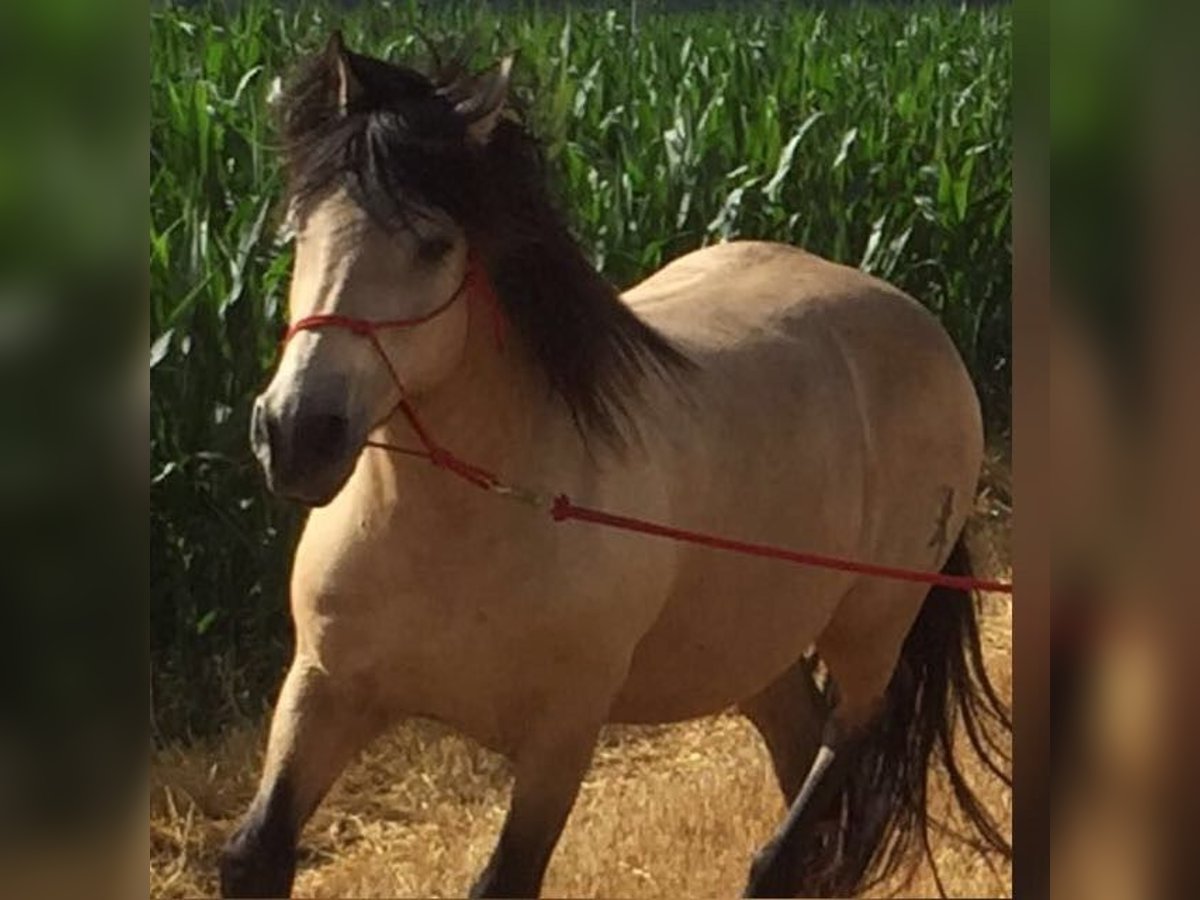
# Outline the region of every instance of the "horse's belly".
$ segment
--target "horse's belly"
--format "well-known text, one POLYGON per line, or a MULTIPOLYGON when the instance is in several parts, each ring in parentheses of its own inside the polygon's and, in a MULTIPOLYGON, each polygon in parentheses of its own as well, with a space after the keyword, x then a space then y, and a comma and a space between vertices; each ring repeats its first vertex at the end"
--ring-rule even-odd
POLYGON ((655 625, 638 644, 627 680, 612 709, 612 721, 638 723, 678 721, 719 712, 754 695, 790 666, 809 648, 831 617, 853 578, 843 573, 805 571, 765 559, 719 555, 693 574, 682 578, 655 625))

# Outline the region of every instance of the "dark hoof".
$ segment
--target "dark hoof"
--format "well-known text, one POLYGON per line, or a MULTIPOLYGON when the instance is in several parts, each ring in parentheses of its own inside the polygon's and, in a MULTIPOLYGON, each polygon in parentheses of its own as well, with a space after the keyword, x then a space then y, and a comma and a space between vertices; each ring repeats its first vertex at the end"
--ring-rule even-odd
POLYGON ((220 884, 221 896, 227 898, 284 898, 290 896, 295 870, 296 855, 294 846, 263 842, 249 829, 239 829, 222 850, 220 865, 220 884))

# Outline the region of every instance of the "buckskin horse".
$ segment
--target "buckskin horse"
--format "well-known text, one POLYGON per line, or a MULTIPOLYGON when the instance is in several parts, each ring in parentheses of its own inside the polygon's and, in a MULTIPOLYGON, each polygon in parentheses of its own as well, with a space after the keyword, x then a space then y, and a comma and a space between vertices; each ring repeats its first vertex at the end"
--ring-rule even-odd
POLYGON ((954 345, 929 311, 892 286, 789 245, 731 241, 684 255, 621 295, 592 268, 555 203, 543 154, 509 96, 511 58, 474 73, 457 57, 428 74, 349 51, 337 33, 297 74, 281 99, 283 150, 296 240, 288 339, 275 374, 252 408, 251 440, 272 491, 312 507, 295 554, 291 585, 296 651, 274 712, 259 793, 221 856, 221 889, 228 897, 290 893, 301 828, 348 761, 376 735, 407 715, 437 719, 512 759, 515 780, 506 821, 471 896, 536 896, 604 724, 676 722, 737 707, 762 734, 790 814, 749 867, 748 895, 852 894, 928 847, 927 772, 939 764, 979 846, 1009 854, 1007 842, 963 776, 953 748, 957 721, 982 761, 1007 783, 1009 716, 983 671, 974 599, 965 587, 900 581, 847 570, 795 566, 614 529, 553 520, 538 491, 562 491, 572 502, 687 528, 891 565, 968 574, 962 535, 982 462, 979 401, 954 345))

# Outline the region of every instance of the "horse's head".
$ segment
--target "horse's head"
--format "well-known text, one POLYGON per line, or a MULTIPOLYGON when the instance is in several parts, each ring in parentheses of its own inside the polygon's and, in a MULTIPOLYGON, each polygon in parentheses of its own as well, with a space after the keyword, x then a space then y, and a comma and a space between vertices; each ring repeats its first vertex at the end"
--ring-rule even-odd
POLYGON ((301 329, 290 334, 274 378, 253 405, 251 440, 272 490, 313 505, 328 503, 349 477, 369 433, 395 409, 401 387, 413 396, 435 387, 460 361, 466 344, 468 304, 456 302, 467 274, 469 241, 479 229, 480 195, 487 191, 485 151, 507 94, 509 59, 482 74, 437 79, 347 51, 336 33, 324 52, 301 73, 283 99, 283 128, 289 185, 289 219, 295 234, 295 256, 289 300, 290 321, 301 329), (411 321, 413 325, 366 332, 345 326, 355 323, 411 321), (321 327, 304 327, 314 317, 329 316, 321 327))

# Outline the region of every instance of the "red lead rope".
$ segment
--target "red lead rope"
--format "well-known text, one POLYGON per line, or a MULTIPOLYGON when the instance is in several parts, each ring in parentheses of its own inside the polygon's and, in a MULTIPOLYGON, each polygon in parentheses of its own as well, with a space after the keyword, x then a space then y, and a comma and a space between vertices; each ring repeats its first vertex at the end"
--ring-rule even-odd
POLYGON ((866 563, 842 558, 797 551, 776 546, 743 541, 682 529, 575 505, 564 493, 555 498, 551 508, 551 515, 555 521, 572 519, 753 556, 781 560, 801 565, 851 572, 877 577, 969 590, 975 589, 1012 594, 1013 588, 1011 583, 866 563))
POLYGON ((575 504, 565 493, 552 496, 503 482, 496 474, 464 460, 436 442, 423 425, 406 395, 401 381, 378 338, 378 331, 414 327, 429 321, 448 309, 471 288, 490 306, 497 343, 503 342, 503 320, 492 286, 476 254, 470 251, 463 279, 449 299, 429 313, 406 319, 371 321, 333 314, 318 314, 302 318, 290 326, 284 338, 284 345, 299 331, 338 326, 368 339, 387 367, 401 394, 395 410, 403 414, 422 446, 421 450, 377 441, 366 441, 368 446, 425 459, 483 490, 545 510, 555 522, 574 520, 757 557, 780 560, 795 564, 964 590, 977 590, 1013 594, 1013 584, 1007 582, 881 565, 750 542, 678 528, 575 504))

